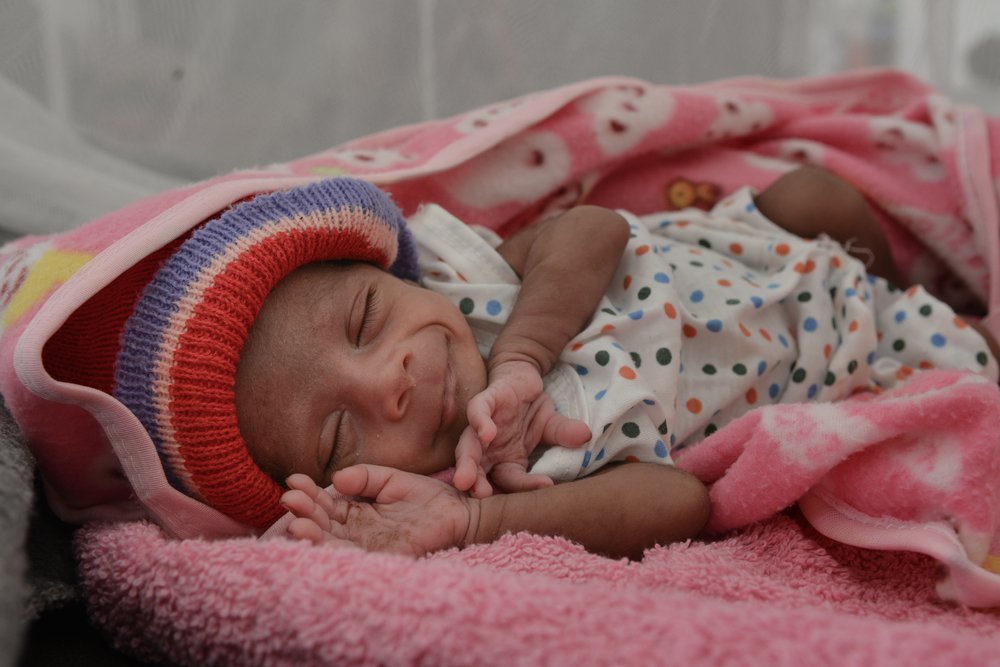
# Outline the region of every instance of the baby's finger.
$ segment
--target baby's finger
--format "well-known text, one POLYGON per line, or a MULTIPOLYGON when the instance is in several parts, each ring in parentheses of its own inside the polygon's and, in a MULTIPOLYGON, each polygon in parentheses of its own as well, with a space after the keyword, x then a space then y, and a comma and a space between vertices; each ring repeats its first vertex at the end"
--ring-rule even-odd
POLYGON ((513 493, 534 490, 551 486, 555 483, 546 475, 528 473, 523 464, 514 462, 504 462, 496 465, 491 472, 491 477, 495 485, 505 491, 513 493))
POLYGON ((483 452, 481 444, 472 427, 467 427, 463 432, 456 447, 455 454, 456 458, 455 471, 452 482, 453 486, 460 491, 467 491, 475 485, 483 452))
POLYGON ((492 417, 493 405, 480 394, 469 402, 467 409, 467 417, 470 425, 475 431, 479 439, 484 445, 488 445, 496 437, 497 431, 497 427, 492 417))
POLYGON ((312 521, 321 530, 329 530, 332 514, 315 502, 315 500, 306 493, 298 489, 294 489, 283 493, 281 500, 283 506, 297 517, 312 521))
POLYGON ((548 420, 543 428, 542 443, 572 448, 579 447, 589 442, 592 436, 589 426, 581 420, 571 419, 555 413, 548 420))
POLYGON ((493 489, 487 478, 485 471, 481 467, 477 469, 477 477, 474 485, 470 492, 470 493, 474 498, 481 499, 487 498, 493 494, 493 489))
POLYGON ((333 546, 340 548, 352 548, 357 549, 362 547, 350 541, 330 532, 324 531, 314 523, 307 519, 297 518, 290 523, 286 531, 289 536, 295 539, 305 540, 310 542, 315 545, 333 546))

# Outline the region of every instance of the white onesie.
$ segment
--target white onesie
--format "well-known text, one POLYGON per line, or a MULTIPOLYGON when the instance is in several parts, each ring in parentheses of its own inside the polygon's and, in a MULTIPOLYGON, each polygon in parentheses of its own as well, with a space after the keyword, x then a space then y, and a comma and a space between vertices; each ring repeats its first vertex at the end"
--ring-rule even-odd
MULTIPOLYGON (((637 460, 671 463, 671 453, 698 441, 752 408, 769 403, 840 400, 858 389, 874 386, 888 388, 917 369, 936 367, 971 370, 996 380, 998 370, 983 338, 943 304, 918 287, 900 290, 866 273, 864 265, 826 237, 809 241, 790 234, 766 219, 754 205, 753 191, 745 187, 718 204, 710 213, 695 209, 637 217, 622 211, 633 231, 616 273, 591 322, 567 345, 544 384, 560 413, 587 422, 595 436, 582 449, 544 448, 530 469, 561 482, 583 476, 611 461, 637 460)), ((417 241, 423 285, 451 299, 469 321, 484 358, 506 320, 519 290, 519 279, 494 248, 501 240, 488 230, 469 227, 438 206, 423 207, 409 220, 417 241)), ((566 280, 566 299, 573 299, 572 280, 566 280)))

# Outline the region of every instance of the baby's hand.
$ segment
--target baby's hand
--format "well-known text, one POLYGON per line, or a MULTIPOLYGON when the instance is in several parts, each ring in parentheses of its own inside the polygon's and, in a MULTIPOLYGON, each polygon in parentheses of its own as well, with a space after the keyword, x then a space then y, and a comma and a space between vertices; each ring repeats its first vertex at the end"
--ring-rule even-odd
POLYGON ((417 556, 466 543, 474 513, 478 518, 478 501, 467 497, 450 486, 432 478, 385 467, 369 465, 357 465, 336 472, 333 476, 333 484, 337 491, 349 497, 336 498, 328 494, 306 475, 294 474, 286 480, 290 489, 282 497, 282 504, 296 516, 287 529, 289 536, 319 544, 360 547, 366 550, 398 553, 417 556))
POLYGON ((503 491, 512 492, 529 490, 551 485, 553 480, 543 475, 532 475, 527 472, 528 457, 539 443, 577 448, 590 440, 591 432, 584 422, 567 418, 557 413, 550 399, 543 391, 543 382, 536 366, 524 361, 505 361, 491 371, 487 388, 470 400, 467 409, 469 426, 462 435, 456 448, 456 467, 453 483, 456 489, 470 492, 476 499, 488 496, 493 492, 486 475, 503 491))

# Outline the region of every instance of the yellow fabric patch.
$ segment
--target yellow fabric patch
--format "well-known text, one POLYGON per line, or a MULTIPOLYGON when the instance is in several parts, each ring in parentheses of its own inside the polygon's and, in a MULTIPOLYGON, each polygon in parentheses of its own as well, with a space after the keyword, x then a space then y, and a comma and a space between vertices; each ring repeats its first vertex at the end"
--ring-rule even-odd
POLYGON ((1000 574, 1000 556, 992 555, 988 555, 980 565, 984 569, 997 574, 1000 574))
POLYGON ((341 176, 348 173, 347 170, 341 167, 331 166, 316 166, 309 169, 309 171, 317 175, 329 177, 341 176))
POLYGON ((94 256, 83 252, 58 250, 46 250, 31 267, 23 283, 12 297, 4 314, 3 325, 7 327, 14 323, 42 297, 50 292, 52 288, 65 282, 94 256))

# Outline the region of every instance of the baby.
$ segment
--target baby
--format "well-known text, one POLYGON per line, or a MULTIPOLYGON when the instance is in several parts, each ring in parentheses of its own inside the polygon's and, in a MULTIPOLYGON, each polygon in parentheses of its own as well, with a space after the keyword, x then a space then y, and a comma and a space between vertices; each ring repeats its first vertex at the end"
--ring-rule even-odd
POLYGON ((996 377, 995 344, 918 287, 899 291, 887 243, 861 194, 825 170, 806 168, 790 173, 756 196, 748 189, 736 192, 709 214, 693 211, 640 218, 587 205, 527 228, 504 241, 485 239, 437 207, 427 206, 410 221, 420 249, 422 286, 365 263, 311 263, 290 273, 268 294, 254 322, 236 368, 235 399, 240 431, 255 463, 274 479, 288 481, 282 503, 297 516, 288 534, 306 540, 414 554, 487 541, 517 530, 568 537, 601 554, 636 557, 651 545, 689 538, 700 532, 710 512, 706 490, 699 481, 670 465, 672 452, 694 443, 759 404, 808 400, 837 400, 874 383, 886 387, 918 367, 962 368, 996 377), (841 244, 869 262, 873 276, 841 244), (454 468, 452 484, 433 478, 454 468), (321 490, 331 479, 339 498, 321 490))

